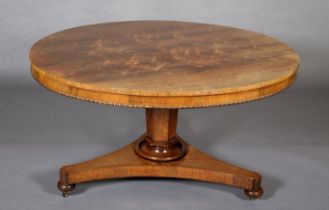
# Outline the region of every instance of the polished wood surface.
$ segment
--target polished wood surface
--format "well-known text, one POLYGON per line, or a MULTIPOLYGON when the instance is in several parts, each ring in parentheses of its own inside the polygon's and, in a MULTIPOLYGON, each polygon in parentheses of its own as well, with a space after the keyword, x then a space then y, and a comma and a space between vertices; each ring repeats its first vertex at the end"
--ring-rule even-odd
POLYGON ((128 177, 165 177, 189 179, 213 182, 243 188, 249 198, 254 199, 262 196, 261 178, 259 174, 213 158, 199 151, 184 141, 176 132, 178 108, 191 108, 230 104, 259 99, 279 92, 290 86, 295 79, 299 63, 299 55, 283 43, 265 35, 235 28, 205 24, 167 21, 131 21, 99 24, 73 28, 48 36, 35 44, 30 52, 32 74, 36 80, 49 89, 64 95, 100 103, 146 108, 146 123, 147 131, 138 139, 124 148, 113 153, 92 160, 63 167, 60 171, 60 179, 57 185, 65 197, 74 190, 75 184, 98 180, 128 177))
POLYGON ((139 139, 119 150, 107 155, 88 161, 62 167, 60 171, 61 182, 60 180, 59 186, 74 186, 75 184, 92 181, 99 180, 120 178, 133 177, 159 177, 176 178, 197 180, 223 184, 244 189, 248 192, 262 192, 261 183, 261 176, 257 173, 250 171, 216 159, 202 152, 190 145, 188 145, 188 152, 186 156, 176 161, 163 162, 159 163, 154 161, 147 160, 140 157, 134 152, 134 144, 144 138, 146 137, 143 134, 139 139))
POLYGON ((147 131, 142 136, 132 143, 120 150, 98 158, 84 162, 62 167, 60 171, 60 179, 57 185, 58 189, 63 192, 63 194, 66 198, 74 189, 76 184, 85 182, 108 179, 131 177, 163 177, 189 179, 219 183, 241 188, 245 189, 245 194, 251 199, 255 199, 261 197, 263 193, 261 185, 261 176, 257 173, 233 165, 220 160, 217 160, 199 151, 187 143, 179 136, 176 133, 177 118, 178 110, 174 109, 146 109, 146 115, 147 131))
POLYGON ((150 160, 161 161, 171 161, 182 158, 186 154, 187 150, 187 144, 178 137, 176 133, 178 109, 171 109, 147 108, 146 111, 146 121, 147 131, 145 137, 141 139, 135 143, 135 149, 136 153, 142 157, 150 160))
POLYGON ((294 81, 299 63, 299 55, 283 43, 265 35, 235 28, 213 25, 183 22, 163 21, 130 21, 99 24, 73 28, 49 36, 36 43, 30 51, 30 57, 33 76, 44 86, 56 92, 69 96, 101 103, 127 106, 157 108, 186 108, 212 106, 244 102, 261 98, 275 94, 286 88, 294 81))

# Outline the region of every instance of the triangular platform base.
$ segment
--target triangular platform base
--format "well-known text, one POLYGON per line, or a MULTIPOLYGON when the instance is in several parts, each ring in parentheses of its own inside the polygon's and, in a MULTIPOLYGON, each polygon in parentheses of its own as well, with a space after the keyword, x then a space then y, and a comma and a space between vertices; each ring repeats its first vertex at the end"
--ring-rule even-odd
POLYGON ((99 157, 95 159, 75 164, 62 167, 60 171, 60 180, 57 187, 67 196, 69 192, 73 190, 75 184, 99 180, 132 177, 159 177, 174 178, 198 180, 228 185, 244 189, 247 196, 251 198, 257 198, 262 195, 261 180, 261 176, 257 173, 241 168, 214 158, 198 150, 192 146, 188 144, 188 152, 184 157, 176 161, 162 162, 147 160, 137 155, 134 149, 134 143, 132 143, 110 154, 99 157))

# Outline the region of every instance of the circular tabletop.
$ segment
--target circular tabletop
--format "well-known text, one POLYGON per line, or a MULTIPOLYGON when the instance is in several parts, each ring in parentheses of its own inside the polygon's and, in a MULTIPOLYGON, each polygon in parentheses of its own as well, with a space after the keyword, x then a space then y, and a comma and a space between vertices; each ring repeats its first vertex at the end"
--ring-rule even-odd
POLYGON ((36 80, 49 89, 64 95, 100 103, 138 107, 161 108, 186 108, 222 105, 244 102, 254 100, 275 94, 286 88, 294 81, 299 64, 299 58, 298 54, 282 42, 262 34, 230 27, 206 24, 169 21, 126 21, 90 25, 69 29, 46 37, 34 44, 30 51, 30 57, 32 73, 36 80))

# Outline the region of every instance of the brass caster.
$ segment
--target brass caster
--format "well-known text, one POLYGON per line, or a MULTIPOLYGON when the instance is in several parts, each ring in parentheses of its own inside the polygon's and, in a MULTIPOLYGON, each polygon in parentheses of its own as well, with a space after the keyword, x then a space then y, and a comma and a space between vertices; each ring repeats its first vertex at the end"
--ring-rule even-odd
POLYGON ((60 180, 57 184, 57 188, 61 191, 62 191, 63 198, 64 196, 65 198, 69 196, 69 193, 73 191, 75 187, 75 184, 70 184, 62 183, 60 180))
POLYGON ((249 197, 250 200, 254 200, 261 197, 263 195, 263 191, 262 187, 258 187, 257 190, 246 190, 245 188, 244 192, 247 197, 249 197))

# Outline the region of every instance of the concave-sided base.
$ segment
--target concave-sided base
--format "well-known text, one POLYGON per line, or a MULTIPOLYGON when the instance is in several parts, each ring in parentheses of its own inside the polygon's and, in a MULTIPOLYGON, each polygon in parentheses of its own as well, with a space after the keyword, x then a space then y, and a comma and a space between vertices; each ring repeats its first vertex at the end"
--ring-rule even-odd
POLYGON ((136 143, 142 140, 145 136, 145 134, 134 142, 115 152, 95 159, 84 162, 62 167, 60 173, 59 189, 67 196, 71 187, 79 183, 99 180, 120 178, 133 177, 162 177, 188 179, 204 181, 228 185, 244 189, 247 196, 254 200, 262 195, 261 180, 261 176, 257 173, 249 171, 213 158, 191 146, 184 142, 187 146, 187 153, 183 158, 174 161, 162 162, 147 160, 137 155, 134 149, 136 143))
POLYGON ((119 150, 110 154, 88 161, 67 166, 62 167, 60 171, 60 179, 58 183, 58 189, 63 192, 64 197, 67 197, 70 192, 73 191, 75 184, 90 181, 129 177, 160 177, 190 179, 218 183, 243 188, 246 194, 251 200, 262 196, 263 191, 261 187, 261 175, 238 167, 213 158, 189 145, 176 134, 177 119, 178 113, 178 109, 146 109, 147 132, 134 142, 119 150))

